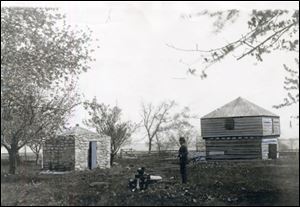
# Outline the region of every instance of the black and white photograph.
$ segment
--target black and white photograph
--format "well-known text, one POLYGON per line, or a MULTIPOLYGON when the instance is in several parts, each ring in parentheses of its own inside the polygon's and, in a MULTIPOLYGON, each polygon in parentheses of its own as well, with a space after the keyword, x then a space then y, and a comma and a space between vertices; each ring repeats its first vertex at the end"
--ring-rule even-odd
POLYGON ((1 1, 1 206, 299 206, 299 1, 1 1))

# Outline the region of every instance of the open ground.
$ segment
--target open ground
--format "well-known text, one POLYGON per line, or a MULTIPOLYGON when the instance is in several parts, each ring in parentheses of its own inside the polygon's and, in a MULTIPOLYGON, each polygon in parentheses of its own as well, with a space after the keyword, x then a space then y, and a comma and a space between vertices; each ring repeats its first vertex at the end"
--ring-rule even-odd
POLYGON ((97 169, 90 171, 71 172, 61 175, 46 175, 40 174, 40 169, 32 162, 23 162, 20 166, 18 173, 14 175, 8 174, 8 163, 5 159, 1 161, 1 205, 125 205, 186 205, 207 205, 211 206, 220 205, 254 205, 258 206, 275 205, 299 205, 299 159, 284 159, 265 161, 228 161, 210 162, 190 163, 188 169, 189 184, 184 185, 180 184, 178 164, 175 157, 166 153, 161 154, 145 155, 134 158, 123 158, 117 160, 117 164, 110 169, 103 170, 97 169), (131 192, 128 187, 128 179, 135 175, 137 167, 145 166, 147 173, 162 176, 162 181, 151 185, 144 191, 131 192))

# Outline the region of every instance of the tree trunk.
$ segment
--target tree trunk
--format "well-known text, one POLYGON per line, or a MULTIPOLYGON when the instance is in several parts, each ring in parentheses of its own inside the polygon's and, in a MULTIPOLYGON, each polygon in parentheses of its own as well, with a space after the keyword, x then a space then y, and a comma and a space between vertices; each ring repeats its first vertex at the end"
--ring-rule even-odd
POLYGON ((38 165, 39 157, 39 153, 36 153, 36 160, 35 161, 36 165, 38 165))
POLYGON ((16 159, 17 165, 20 165, 21 163, 21 157, 18 151, 16 153, 16 159))
POLYGON ((113 166, 113 163, 115 155, 112 153, 110 155, 110 165, 113 166))
POLYGON ((160 154, 161 148, 161 147, 158 136, 156 133, 156 137, 155 135, 157 144, 158 153, 160 154))
POLYGON ((12 146, 10 150, 8 151, 9 155, 9 172, 10 174, 14 174, 16 173, 16 169, 19 157, 18 155, 18 151, 17 148, 12 146))
POLYGON ((152 145, 152 139, 149 139, 149 146, 148 153, 150 154, 151 153, 152 145))

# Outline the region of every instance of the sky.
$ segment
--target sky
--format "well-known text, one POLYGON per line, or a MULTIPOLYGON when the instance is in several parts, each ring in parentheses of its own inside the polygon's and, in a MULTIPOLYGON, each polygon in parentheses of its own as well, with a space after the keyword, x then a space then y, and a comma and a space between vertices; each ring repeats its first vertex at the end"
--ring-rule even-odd
MULTIPOLYGON (((176 100, 180 109, 187 105, 193 114, 201 117, 240 96, 256 104, 277 114, 281 117, 281 138, 292 138, 299 137, 299 122, 292 119, 292 129, 290 125, 290 116, 299 114, 299 105, 283 108, 279 110, 271 106, 281 103, 287 92, 283 89, 284 75, 283 63, 295 67, 294 57, 289 54, 276 52, 265 56, 264 62, 256 64, 254 58, 246 57, 239 61, 233 57, 229 57, 208 69, 208 78, 204 79, 186 74, 187 66, 183 63, 196 61, 200 55, 193 53, 178 51, 166 46, 167 43, 183 48, 193 48, 197 43, 200 49, 209 49, 221 46, 239 37, 247 28, 247 13, 252 9, 299 9, 299 2, 159 2, 29 2, 1 2, 3 6, 36 6, 57 7, 66 14, 68 23, 84 29, 87 25, 93 32, 93 37, 100 40, 96 43, 100 46, 95 53, 96 61, 91 65, 92 69, 79 77, 79 90, 86 100, 96 97, 98 101, 112 105, 117 104, 123 111, 123 119, 139 122, 140 118, 141 102, 157 104, 167 100, 176 100), (231 9, 237 9, 241 11, 241 15, 235 24, 227 26, 221 34, 213 34, 212 21, 205 17, 187 19, 179 18, 184 14, 196 13, 205 9, 212 11, 231 9)), ((78 106, 70 122, 73 126, 78 123, 82 125, 82 120, 88 117, 84 109, 78 106)), ((142 131, 133 136, 133 146, 144 147, 142 131)), ((199 130, 200 126, 200 119, 190 120, 199 130)))

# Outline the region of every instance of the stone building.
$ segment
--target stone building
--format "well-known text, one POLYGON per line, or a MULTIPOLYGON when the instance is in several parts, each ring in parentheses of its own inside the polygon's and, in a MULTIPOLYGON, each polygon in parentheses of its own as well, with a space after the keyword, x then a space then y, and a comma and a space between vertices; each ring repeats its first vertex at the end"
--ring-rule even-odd
POLYGON ((77 125, 77 126, 58 135, 56 138, 45 141, 43 148, 43 168, 47 170, 63 171, 76 170, 81 170, 98 168, 102 168, 102 169, 110 167, 110 145, 111 141, 109 136, 100 136, 96 133, 90 131, 86 129, 82 128, 77 125))

